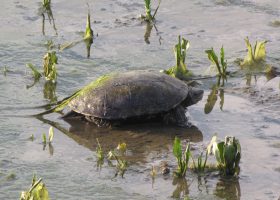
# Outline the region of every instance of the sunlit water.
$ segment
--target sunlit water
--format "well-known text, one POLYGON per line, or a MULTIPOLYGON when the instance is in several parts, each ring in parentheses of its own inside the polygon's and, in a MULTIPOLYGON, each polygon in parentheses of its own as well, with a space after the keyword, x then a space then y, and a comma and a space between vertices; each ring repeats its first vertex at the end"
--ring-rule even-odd
POLYGON ((31 88, 27 89, 33 82, 29 69, 25 67, 26 63, 32 63, 37 66, 42 66, 42 59, 47 50, 45 44, 49 39, 58 44, 81 39, 79 32, 84 31, 87 12, 86 1, 64 0, 51 2, 58 35, 46 19, 45 24, 45 36, 42 35, 42 17, 37 13, 41 2, 27 1, 3 1, 0 8, 0 70, 6 66, 9 71, 0 75, 0 199, 18 199, 21 191, 27 189, 34 173, 43 178, 52 199, 168 199, 188 196, 193 199, 278 199, 280 192, 280 128, 279 77, 268 83, 264 76, 252 77, 250 88, 244 75, 229 79, 225 86, 224 104, 222 110, 219 108, 220 98, 210 114, 204 114, 204 107, 215 80, 200 80, 201 86, 205 91, 204 99, 199 103, 189 108, 190 120, 195 127, 188 130, 180 128, 144 125, 138 127, 130 126, 113 130, 99 129, 86 123, 67 123, 60 119, 58 114, 49 115, 48 119, 58 123, 53 143, 53 152, 47 147, 44 151, 41 142, 42 133, 47 132, 50 125, 34 118, 25 116, 43 111, 39 106, 61 99, 103 74, 113 71, 125 71, 135 69, 166 69, 175 63, 172 49, 179 33, 191 42, 187 58, 188 67, 197 75, 201 75, 210 64, 204 50, 213 47, 217 49, 224 45, 230 71, 237 71, 238 67, 233 61, 237 58, 242 58, 247 54, 244 39, 247 35, 253 43, 256 40, 267 40, 268 63, 279 69, 280 57, 280 28, 271 24, 280 19, 280 1, 264 0, 239 1, 213 0, 182 1, 168 0, 162 1, 157 17, 157 32, 152 28, 149 44, 144 39, 146 25, 136 19, 139 14, 144 13, 143 2, 134 0, 95 1, 90 4, 94 32, 98 35, 91 48, 91 58, 86 58, 86 47, 83 43, 62 52, 58 52, 58 81, 53 96, 43 91, 47 86, 43 79, 31 88), (172 142, 176 134, 183 139, 189 139, 198 146, 207 144, 215 132, 221 139, 226 135, 234 135, 240 140, 242 148, 241 171, 239 180, 226 180, 215 174, 199 178, 196 174, 189 172, 184 183, 176 183, 171 174, 166 176, 158 175, 153 182, 150 176, 151 165, 159 166, 162 161, 167 161, 173 171, 176 167, 175 159, 172 154, 172 142), (106 150, 116 147, 119 142, 126 142, 128 146, 128 155, 129 167, 123 179, 119 177, 114 178, 115 171, 105 163, 101 171, 97 170, 95 152, 97 136, 106 150), (32 133, 35 137, 34 141, 27 140, 32 133), (15 117, 10 115, 24 116, 15 117))

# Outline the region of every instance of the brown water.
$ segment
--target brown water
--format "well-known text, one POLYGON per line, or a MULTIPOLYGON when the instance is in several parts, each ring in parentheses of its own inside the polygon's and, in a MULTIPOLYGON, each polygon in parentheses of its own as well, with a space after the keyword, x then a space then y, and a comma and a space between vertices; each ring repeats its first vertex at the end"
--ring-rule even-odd
POLYGON ((201 75, 210 64, 203 50, 213 47, 217 49, 224 45, 230 71, 236 71, 240 68, 233 63, 236 58, 242 58, 246 55, 244 39, 247 35, 252 42, 256 40, 268 40, 267 47, 268 56, 266 61, 279 71, 280 56, 280 36, 276 21, 280 19, 280 1, 264 0, 233 1, 219 0, 188 0, 184 1, 166 0, 162 2, 157 17, 157 32, 152 28, 148 45, 144 38, 146 26, 136 19, 139 14, 144 13, 143 1, 116 0, 112 1, 107 0, 90 2, 94 33, 99 33, 91 48, 91 58, 87 58, 86 47, 83 43, 62 52, 57 52, 59 76, 55 91, 50 91, 49 86, 43 80, 27 90, 26 86, 32 84, 32 78, 25 64, 30 62, 38 66, 42 66, 42 59, 47 50, 45 44, 47 40, 52 40, 57 44, 79 40, 86 22, 87 9, 86 1, 64 0, 51 2, 57 33, 46 19, 45 24, 45 35, 42 34, 42 18, 38 13, 40 2, 26 1, 3 1, 0 10, 0 69, 7 65, 8 72, 0 76, 0 199, 17 199, 23 189, 27 189, 34 173, 43 178, 52 199, 182 199, 187 196, 192 199, 277 199, 280 195, 280 127, 279 76, 267 83, 267 79, 262 75, 253 76, 249 87, 249 78, 241 73, 236 77, 229 79, 224 88, 224 101, 223 110, 219 108, 219 97, 211 113, 204 115, 204 107, 212 87, 216 83, 215 79, 201 80, 199 87, 205 90, 203 101, 189 108, 190 122, 194 125, 191 129, 187 129, 151 124, 110 129, 100 129, 83 122, 66 122, 60 119, 58 114, 50 114, 47 119, 56 123, 55 135, 52 149, 43 149, 41 142, 42 133, 48 131, 49 124, 32 117, 12 117, 11 115, 27 116, 45 110, 37 107, 65 97, 101 75, 113 71, 125 71, 135 69, 146 69, 161 70, 175 64, 172 48, 180 34, 191 42, 187 60, 188 67, 197 75, 201 75), (153 182, 150 176, 151 165, 159 166, 162 161, 167 161, 172 171, 177 167, 172 152, 172 142, 176 134, 182 139, 190 139, 194 144, 196 153, 201 146, 208 143, 215 132, 222 139, 227 135, 234 135, 240 140, 242 148, 241 171, 239 179, 224 179, 215 174, 200 177, 191 172, 187 174, 186 180, 182 181, 174 180, 171 174, 166 176, 158 175, 153 182), (95 149, 97 136, 106 150, 116 147, 119 142, 126 142, 128 146, 128 155, 129 167, 123 178, 118 177, 114 178, 115 171, 105 163, 101 170, 97 170, 95 149), (32 133, 35 137, 35 141, 27 140, 32 133))

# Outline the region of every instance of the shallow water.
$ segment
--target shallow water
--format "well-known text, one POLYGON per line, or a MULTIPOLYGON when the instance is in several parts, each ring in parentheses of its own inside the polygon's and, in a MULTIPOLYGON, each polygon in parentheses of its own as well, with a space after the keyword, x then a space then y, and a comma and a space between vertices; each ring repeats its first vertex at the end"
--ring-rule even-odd
POLYGON ((60 119, 58 114, 50 114, 47 119, 56 123, 55 135, 52 150, 48 146, 44 151, 41 142, 42 133, 48 131, 49 121, 41 121, 28 115, 38 113, 45 109, 36 107, 64 98, 99 76, 112 71, 125 71, 135 69, 147 69, 160 70, 174 65, 173 46, 177 41, 179 33, 191 42, 191 46, 188 52, 187 65, 196 75, 201 75, 210 64, 204 50, 213 47, 217 49, 224 45, 230 71, 238 71, 238 66, 233 62, 237 58, 242 58, 247 54, 244 39, 247 35, 252 42, 256 40, 267 40, 267 62, 279 70, 280 56, 280 42, 279 27, 270 25, 280 19, 280 2, 270 0, 250 0, 246 1, 218 0, 206 0, 184 1, 166 0, 162 2, 157 17, 157 32, 152 29, 148 45, 144 39, 146 25, 135 18, 144 11, 142 1, 114 0, 96 1, 90 4, 94 32, 99 34, 91 48, 91 58, 86 58, 86 47, 83 43, 58 53, 58 80, 55 91, 49 91, 43 79, 32 87, 27 89, 33 82, 29 70, 25 67, 26 63, 32 63, 37 66, 41 66, 43 57, 47 50, 45 44, 47 40, 52 40, 57 44, 79 40, 85 25, 87 10, 86 1, 64 0, 52 2, 52 9, 58 35, 49 22, 45 20, 45 37, 42 33, 42 19, 38 12, 40 1, 3 1, 0 8, 0 69, 6 66, 9 71, 0 75, 0 199, 17 199, 21 191, 27 189, 34 173, 43 178, 52 199, 169 199, 187 196, 193 199, 278 199, 280 184, 280 127, 279 76, 268 83, 264 75, 252 76, 250 87, 243 74, 229 79, 224 88, 224 101, 223 110, 219 108, 220 98, 210 114, 204 114, 204 107, 215 79, 199 80, 205 92, 203 100, 189 109, 190 120, 193 125, 192 129, 185 129, 152 124, 111 129, 100 129, 84 122, 66 122, 60 119), (151 165, 159 166, 162 161, 167 161, 171 169, 175 169, 175 159, 172 155, 172 142, 175 135, 192 141, 197 148, 208 143, 215 132, 221 138, 227 135, 234 135, 240 140, 242 148, 241 171, 239 180, 226 180, 215 174, 199 178, 195 173, 188 173, 186 181, 178 182, 170 175, 164 176, 159 174, 153 181, 150 175, 151 165), (97 169, 95 152, 97 136, 106 150, 116 147, 119 142, 126 142, 128 146, 127 159, 130 165, 123 179, 119 177, 114 178, 115 170, 105 163, 101 171, 97 169), (36 137, 33 142, 27 139, 32 133, 36 137))

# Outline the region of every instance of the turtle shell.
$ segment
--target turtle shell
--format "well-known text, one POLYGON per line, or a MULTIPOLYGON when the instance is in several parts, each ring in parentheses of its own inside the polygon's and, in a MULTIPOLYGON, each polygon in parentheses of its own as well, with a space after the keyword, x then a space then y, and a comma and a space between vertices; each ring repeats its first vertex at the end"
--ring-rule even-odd
POLYGON ((73 111, 84 115, 113 120, 155 114, 169 111, 170 110, 180 104, 187 97, 189 90, 187 84, 179 80, 159 72, 137 71, 131 71, 129 72, 112 74, 97 80, 86 86, 86 90, 71 100, 68 104, 73 111))

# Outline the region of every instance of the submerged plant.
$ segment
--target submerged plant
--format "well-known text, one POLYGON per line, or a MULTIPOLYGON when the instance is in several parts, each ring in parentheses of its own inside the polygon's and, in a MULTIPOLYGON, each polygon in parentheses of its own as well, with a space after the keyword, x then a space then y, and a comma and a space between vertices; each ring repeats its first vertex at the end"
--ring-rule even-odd
POLYGON ((26 191, 24 191, 21 193, 20 200, 48 200, 50 199, 48 193, 48 191, 44 183, 43 183, 41 178, 38 180, 37 180, 35 175, 34 174, 32 181, 31 187, 26 191))
POLYGON ((208 57, 212 64, 213 65, 209 67, 215 66, 218 73, 218 76, 223 77, 221 78, 226 79, 228 73, 227 70, 227 62, 225 60, 225 55, 223 46, 220 50, 220 59, 219 61, 218 57, 215 52, 213 48, 210 49, 205 51, 207 53, 208 57))
POLYGON ((217 141, 217 136, 213 136, 207 150, 209 154, 211 153, 215 155, 217 163, 218 168, 221 170, 224 175, 230 175, 228 176, 238 175, 240 171, 239 162, 240 164, 241 154, 241 147, 239 141, 235 137, 231 136, 227 136, 225 137, 225 141, 221 141, 221 142, 217 141))
POLYGON ((266 41, 260 41, 262 42, 256 41, 256 42, 253 49, 248 37, 244 39, 247 47, 247 55, 244 59, 240 64, 241 67, 252 66, 259 64, 262 64, 263 61, 265 61, 266 54, 265 45, 268 42, 266 41))
POLYGON ((190 143, 188 143, 186 147, 184 152, 181 151, 183 151, 181 143, 181 140, 177 137, 175 137, 173 147, 173 155, 176 157, 178 166, 177 169, 174 173, 176 177, 185 177, 188 166, 188 163, 191 156, 190 147, 190 143))
POLYGON ((192 76, 192 72, 191 71, 187 69, 187 67, 185 63, 186 59, 186 53, 189 47, 190 46, 189 41, 182 37, 182 40, 180 35, 179 34, 178 38, 178 42, 175 46, 174 49, 174 53, 176 61, 176 65, 175 66, 163 71, 165 73, 171 76, 175 77, 179 79, 185 80, 192 76))

